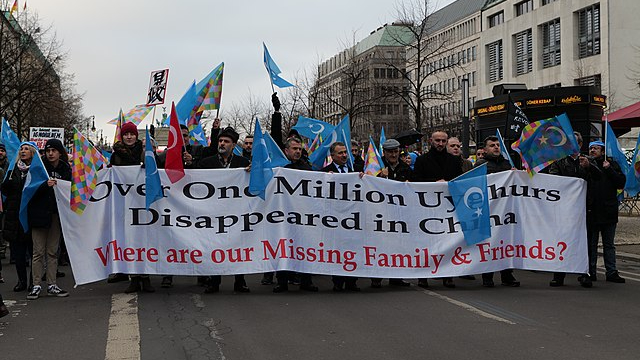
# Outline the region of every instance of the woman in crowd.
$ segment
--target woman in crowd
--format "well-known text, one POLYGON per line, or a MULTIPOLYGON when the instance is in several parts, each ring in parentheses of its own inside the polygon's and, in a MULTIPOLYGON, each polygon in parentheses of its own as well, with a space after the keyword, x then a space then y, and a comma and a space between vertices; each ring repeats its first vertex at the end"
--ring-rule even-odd
POLYGON ((41 281, 45 266, 45 254, 46 256, 46 280, 48 284, 47 293, 51 296, 64 297, 68 296, 68 292, 58 287, 56 283, 56 278, 61 235, 61 226, 53 188, 59 179, 70 181, 72 176, 67 153, 61 141, 57 139, 49 139, 45 145, 45 155, 41 158, 50 179, 41 185, 30 201, 28 211, 29 225, 32 232, 33 247, 32 276, 33 286, 26 299, 34 300, 39 298, 41 291, 41 281))
POLYGON ((21 292, 27 290, 28 285, 27 278, 27 255, 32 252, 32 240, 30 232, 25 232, 19 220, 19 215, 22 193, 23 188, 33 159, 38 153, 37 147, 32 143, 24 142, 20 146, 16 162, 12 170, 6 176, 1 186, 1 192, 6 198, 4 202, 5 220, 3 232, 4 237, 10 242, 12 255, 15 260, 18 282, 13 289, 16 292, 21 292))
MULTIPOLYGON (((144 161, 144 147, 141 140, 138 139, 139 134, 135 123, 127 122, 121 127, 122 141, 117 141, 113 146, 113 151, 110 162, 111 166, 141 165, 144 161)), ((146 292, 154 292, 155 290, 151 285, 149 275, 131 275, 129 286, 126 288, 125 293, 132 293, 142 290, 146 292)))

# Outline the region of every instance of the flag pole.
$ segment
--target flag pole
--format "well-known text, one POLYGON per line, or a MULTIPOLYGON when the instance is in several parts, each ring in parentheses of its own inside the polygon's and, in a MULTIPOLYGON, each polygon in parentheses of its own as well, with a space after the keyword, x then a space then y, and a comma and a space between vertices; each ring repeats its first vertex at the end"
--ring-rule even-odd
POLYGON ((152 126, 154 123, 155 120, 156 122, 155 115, 157 105, 154 104, 152 116, 152 126))

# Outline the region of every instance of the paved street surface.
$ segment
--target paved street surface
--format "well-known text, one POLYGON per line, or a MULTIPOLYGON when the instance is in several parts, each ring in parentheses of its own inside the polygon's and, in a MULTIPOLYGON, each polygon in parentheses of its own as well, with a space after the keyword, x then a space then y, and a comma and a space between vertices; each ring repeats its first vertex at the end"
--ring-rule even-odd
MULTIPOLYGON (((549 288, 550 274, 516 270, 515 275, 524 285, 519 288, 483 288, 479 279, 475 281, 456 279, 456 289, 446 289, 435 279, 429 291, 413 286, 409 288, 388 287, 385 280, 383 289, 370 289, 368 279, 360 279, 361 293, 333 294, 329 276, 316 276, 315 281, 322 290, 318 293, 303 293, 292 287, 290 293, 272 294, 272 287, 259 285, 260 275, 247 276, 252 293, 235 295, 231 290, 233 277, 224 277, 220 294, 206 295, 195 283, 195 278, 177 277, 173 289, 160 289, 158 276, 151 279, 158 290, 155 294, 123 295, 126 283, 108 284, 104 282, 73 288, 70 267, 60 268, 68 274, 58 282, 72 294, 67 298, 41 298, 34 301, 25 301, 26 293, 11 292, 16 279, 14 267, 3 260, 3 272, 6 282, 0 289, 12 314, 0 320, 0 359, 321 359, 638 359, 640 352, 640 244, 636 234, 625 239, 618 247, 620 254, 618 265, 627 284, 606 283, 602 272, 591 290, 580 287, 574 275, 569 275, 563 288, 549 288)), ((621 219, 621 230, 630 232, 640 222, 639 218, 621 219)))

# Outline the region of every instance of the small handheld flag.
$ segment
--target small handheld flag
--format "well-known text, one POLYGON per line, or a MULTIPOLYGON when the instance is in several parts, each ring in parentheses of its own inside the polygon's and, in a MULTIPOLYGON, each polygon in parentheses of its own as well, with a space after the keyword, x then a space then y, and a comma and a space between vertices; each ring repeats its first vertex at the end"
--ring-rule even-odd
POLYGON ((487 165, 483 164, 448 182, 448 188, 455 206, 455 212, 461 225, 465 240, 468 245, 472 245, 491 237, 490 208, 489 206, 487 186, 487 165))
POLYGON ((516 168, 511 157, 504 143, 504 141, 500 133, 499 129, 496 129, 496 137, 498 137, 501 155, 507 160, 508 160, 512 168, 516 168))
POLYGON ((267 48, 265 44, 263 43, 264 52, 263 61, 266 68, 270 77, 271 84, 281 88, 295 86, 278 75, 282 72, 271 57, 267 48))
POLYGON ((146 131, 145 154, 145 158, 144 162, 145 166, 145 201, 146 209, 148 210, 153 202, 163 198, 162 184, 159 176, 155 154, 148 129, 146 131))

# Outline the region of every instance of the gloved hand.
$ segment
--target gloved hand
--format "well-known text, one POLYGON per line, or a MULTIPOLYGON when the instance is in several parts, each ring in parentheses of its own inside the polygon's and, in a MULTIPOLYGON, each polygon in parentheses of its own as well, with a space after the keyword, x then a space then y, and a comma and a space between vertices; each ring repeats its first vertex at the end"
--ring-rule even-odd
POLYGON ((277 92, 274 92, 272 95, 272 103, 275 111, 278 112, 280 109, 281 104, 277 96, 277 92))

